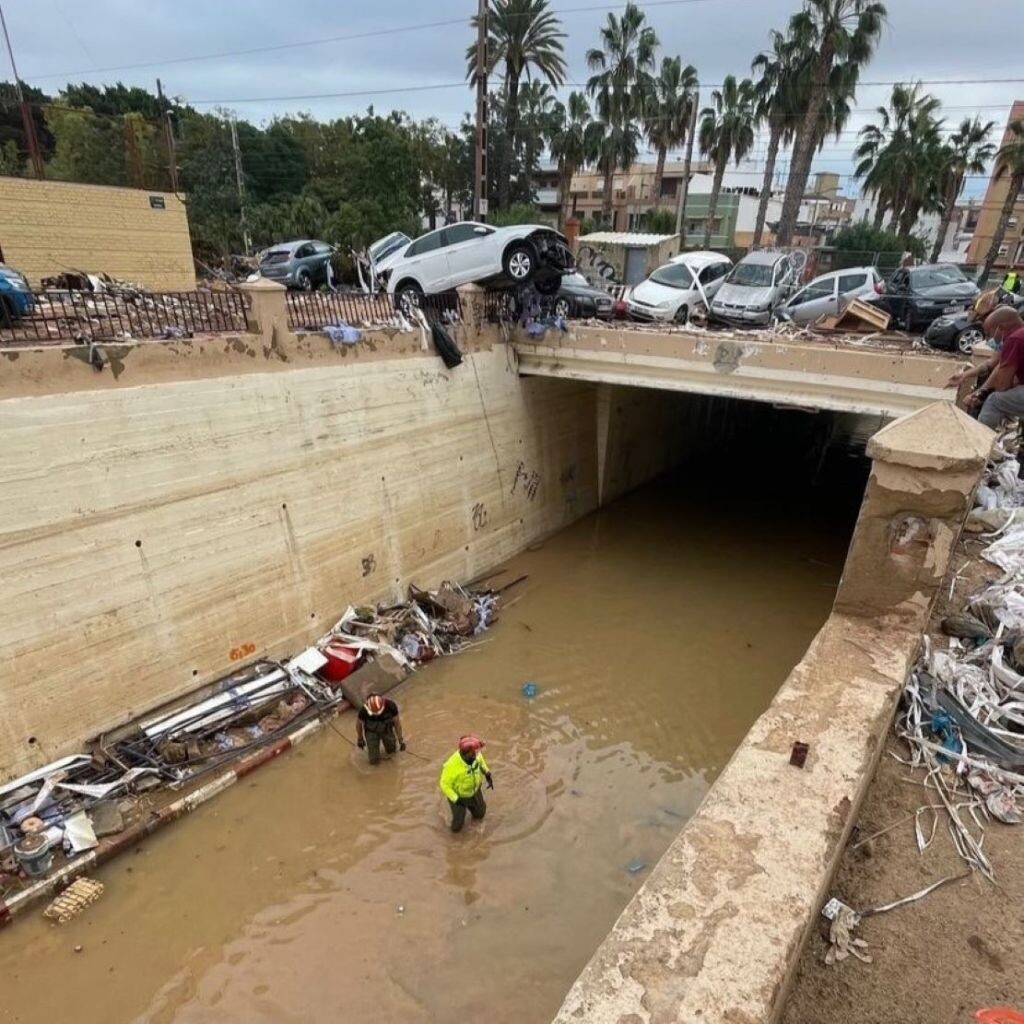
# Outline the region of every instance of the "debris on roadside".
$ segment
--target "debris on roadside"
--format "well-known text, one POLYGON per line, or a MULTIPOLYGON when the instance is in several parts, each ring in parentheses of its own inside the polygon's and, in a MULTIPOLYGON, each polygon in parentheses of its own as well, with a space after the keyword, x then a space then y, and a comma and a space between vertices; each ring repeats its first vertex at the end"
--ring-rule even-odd
POLYGON ((98 900, 104 890, 103 884, 82 876, 74 881, 43 910, 43 916, 63 925, 83 912, 86 908, 98 900))

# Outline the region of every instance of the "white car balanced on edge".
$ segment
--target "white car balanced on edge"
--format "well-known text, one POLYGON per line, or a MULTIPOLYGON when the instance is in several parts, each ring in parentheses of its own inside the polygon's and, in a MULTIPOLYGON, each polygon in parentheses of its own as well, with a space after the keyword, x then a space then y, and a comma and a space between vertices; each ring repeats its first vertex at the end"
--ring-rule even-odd
POLYGON ((419 301, 422 296, 445 292, 467 283, 499 283, 517 286, 531 284, 542 294, 551 295, 558 291, 562 276, 575 268, 575 261, 564 237, 552 228, 540 225, 518 225, 500 228, 468 221, 437 229, 412 241, 402 235, 393 235, 372 245, 368 251, 371 291, 384 284, 400 308, 419 301))
POLYGON ((698 251, 678 255, 656 270, 644 281, 632 289, 627 302, 627 308, 630 318, 637 321, 687 323, 691 312, 697 306, 710 302, 732 267, 732 261, 724 255, 708 251, 698 251))

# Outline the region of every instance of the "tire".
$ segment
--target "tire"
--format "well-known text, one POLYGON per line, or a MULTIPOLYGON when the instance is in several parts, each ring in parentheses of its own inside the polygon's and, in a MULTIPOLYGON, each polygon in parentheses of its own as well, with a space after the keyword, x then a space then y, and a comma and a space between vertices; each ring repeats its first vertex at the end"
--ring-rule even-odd
POLYGON ((688 324, 689 320, 689 310, 687 305, 683 304, 679 308, 673 318, 673 324, 684 326, 688 324))
POLYGON ((979 344, 985 340, 984 332, 978 327, 973 325, 965 328, 957 335, 954 344, 954 349, 962 354, 971 355, 974 344, 979 344))
POLYGON ((572 304, 570 300, 564 297, 558 297, 553 304, 553 311, 555 315, 564 319, 569 318, 572 313, 572 304))
POLYGON ((0 327, 12 327, 17 317, 12 301, 5 296, 0 296, 0 327))
POLYGON ((297 284, 300 290, 307 292, 311 292, 313 289, 313 280, 308 270, 302 268, 297 275, 297 284))
POLYGON ((518 286, 526 285, 535 275, 539 263, 534 248, 527 242, 518 242, 509 246, 503 257, 502 264, 504 275, 518 286))
POLYGON ((903 314, 903 315, 900 321, 900 328, 906 333, 914 333, 912 313, 909 305, 903 314))
POLYGON ((411 281, 407 281, 398 286, 395 292, 394 301, 397 310, 407 316, 411 315, 414 309, 422 308, 424 294, 419 285, 411 281))
POLYGON ((538 293, 543 296, 551 296, 556 294, 560 288, 561 284, 561 279, 559 275, 547 273, 543 274, 538 274, 534 281, 534 286, 538 293))

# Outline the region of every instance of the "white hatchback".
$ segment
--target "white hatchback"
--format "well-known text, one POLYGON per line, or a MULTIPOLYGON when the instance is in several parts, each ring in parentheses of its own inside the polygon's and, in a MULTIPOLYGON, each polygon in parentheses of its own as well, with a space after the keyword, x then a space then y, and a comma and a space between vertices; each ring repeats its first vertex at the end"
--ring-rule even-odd
POLYGON ((706 305, 717 291, 732 267, 732 261, 722 254, 706 251, 698 251, 679 255, 657 269, 644 281, 632 289, 627 304, 628 316, 635 321, 687 323, 690 314, 697 305, 706 305))

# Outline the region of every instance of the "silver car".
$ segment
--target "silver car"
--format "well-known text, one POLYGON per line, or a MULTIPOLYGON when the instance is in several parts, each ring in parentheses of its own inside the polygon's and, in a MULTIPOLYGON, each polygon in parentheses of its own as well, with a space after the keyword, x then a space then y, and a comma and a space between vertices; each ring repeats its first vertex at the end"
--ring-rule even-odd
POLYGON ((311 291, 322 285, 332 285, 330 263, 334 248, 326 242, 306 239, 284 243, 270 247, 259 254, 258 267, 261 276, 291 288, 311 291))
POLYGON ((836 315, 846 308, 852 300, 874 301, 885 293, 884 281, 876 267, 857 267, 832 272, 815 278, 793 296, 778 311, 779 318, 801 325, 811 324, 826 315, 836 315))
POLYGON ((726 278, 711 303, 711 319, 729 324, 753 326, 769 324, 776 309, 785 302, 796 288, 799 271, 802 265, 803 254, 771 250, 760 250, 749 253, 738 262, 726 278))

